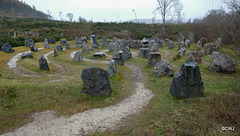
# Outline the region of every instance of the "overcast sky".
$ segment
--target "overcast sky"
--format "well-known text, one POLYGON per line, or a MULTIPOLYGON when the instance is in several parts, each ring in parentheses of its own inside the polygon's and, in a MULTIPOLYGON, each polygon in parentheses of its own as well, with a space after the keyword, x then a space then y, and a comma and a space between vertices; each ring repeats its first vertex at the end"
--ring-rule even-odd
MULTIPOLYGON (((66 13, 74 13, 74 20, 78 21, 77 20, 79 16, 86 18, 88 20, 98 21, 102 22, 107 21, 107 22, 114 21, 125 21, 135 19, 135 16, 132 10, 135 9, 138 19, 148 19, 153 18, 152 11, 156 8, 157 4, 157 0, 22 0, 29 4, 30 6, 35 5, 36 9, 41 11, 45 13, 49 10, 54 19, 59 19, 59 11, 63 12, 63 18, 67 20, 66 13)), ((221 1, 225 0, 179 0, 183 5, 183 11, 185 14, 185 20, 197 18, 202 18, 209 10, 219 8, 221 5, 221 1)), ((156 17, 156 19, 161 19, 160 13, 156 17)))

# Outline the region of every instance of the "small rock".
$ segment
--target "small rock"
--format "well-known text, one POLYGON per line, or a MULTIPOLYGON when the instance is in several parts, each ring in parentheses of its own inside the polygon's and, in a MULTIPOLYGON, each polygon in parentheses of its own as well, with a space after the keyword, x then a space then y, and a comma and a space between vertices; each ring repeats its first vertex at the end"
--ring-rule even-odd
POLYGON ((98 53, 94 53, 93 56, 96 57, 102 57, 107 56, 102 52, 96 52, 98 53))

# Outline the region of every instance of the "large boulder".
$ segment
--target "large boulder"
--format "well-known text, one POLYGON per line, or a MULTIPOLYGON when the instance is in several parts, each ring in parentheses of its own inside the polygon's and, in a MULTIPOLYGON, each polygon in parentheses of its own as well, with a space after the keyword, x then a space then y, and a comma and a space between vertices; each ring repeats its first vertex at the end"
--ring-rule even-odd
POLYGON ((115 60, 111 60, 109 63, 109 67, 108 72, 110 77, 112 77, 116 75, 116 73, 117 69, 115 60))
POLYGON ((33 58, 33 55, 30 53, 24 53, 21 55, 21 59, 29 58, 33 58))
POLYGON ((67 44, 67 40, 65 39, 61 39, 60 42, 61 45, 64 46, 67 44))
POLYGON ((195 62, 185 62, 182 66, 180 70, 175 76, 172 81, 172 84, 170 90, 170 94, 175 98, 173 99, 180 98, 186 98, 195 97, 199 97, 204 95, 204 87, 199 68, 198 64, 195 62))
POLYGON ((213 52, 213 45, 211 44, 206 44, 204 47, 204 55, 211 55, 213 52))
POLYGON ((78 62, 83 62, 83 60, 82 51, 77 51, 79 52, 76 52, 73 58, 73 61, 78 62))
POLYGON ((45 38, 44 44, 44 48, 50 49, 49 43, 47 38, 45 38))
POLYGON ((2 45, 1 50, 2 51, 7 53, 11 53, 15 52, 14 48, 13 50, 10 44, 8 43, 6 43, 2 45))
POLYGON ((120 51, 120 46, 118 42, 114 42, 112 41, 108 46, 108 51, 111 52, 115 52, 120 51))
POLYGON ((172 49, 173 47, 174 49, 175 45, 173 41, 169 39, 168 39, 166 43, 166 46, 168 46, 168 48, 172 49))
POLYGON ((140 48, 139 51, 139 56, 143 58, 148 58, 149 54, 149 48, 140 48))
POLYGON ((33 40, 31 39, 25 40, 25 43, 24 43, 26 47, 30 47, 30 48, 34 46, 35 46, 35 44, 33 40))
POLYGON ((158 61, 160 62, 156 62, 158 63, 156 64, 154 69, 153 70, 153 75, 155 75, 160 78, 160 77, 169 76, 173 76, 174 74, 174 70, 171 64, 165 61, 158 61))
POLYGON ((119 52, 115 52, 113 55, 113 60, 115 60, 116 64, 120 65, 124 65, 124 61, 125 61, 123 57, 123 51, 117 51, 119 52))
POLYGON ((103 97, 110 96, 112 89, 111 89, 109 80, 108 76, 108 72, 100 68, 93 67, 91 68, 87 68, 83 70, 82 71, 81 77, 83 82, 83 87, 81 91, 83 93, 87 93, 85 94, 90 95, 94 97, 103 97))
POLYGON ((161 54, 158 52, 151 52, 149 53, 148 62, 148 66, 155 66, 157 62, 161 61, 161 54))
POLYGON ((48 65, 47 60, 43 55, 39 60, 40 71, 41 70, 50 70, 48 65))
POLYGON ((98 48, 100 46, 97 40, 95 35, 91 35, 91 43, 92 43, 94 48, 98 48))
POLYGON ((187 54, 187 59, 193 61, 193 62, 202 63, 202 52, 200 51, 189 51, 187 54))
POLYGON ((234 60, 228 55, 220 55, 220 56, 215 58, 211 63, 210 67, 207 69, 213 72, 228 73, 235 73, 236 71, 236 64, 234 60))

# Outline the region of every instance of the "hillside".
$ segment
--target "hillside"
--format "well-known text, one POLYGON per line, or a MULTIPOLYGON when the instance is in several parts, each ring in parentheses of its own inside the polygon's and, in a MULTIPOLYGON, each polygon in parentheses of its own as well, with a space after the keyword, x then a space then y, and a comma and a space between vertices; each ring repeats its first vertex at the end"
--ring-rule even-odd
POLYGON ((48 15, 40 11, 36 10, 36 8, 33 8, 25 3, 21 2, 17 0, 0 0, 0 14, 1 16, 16 17, 31 17, 47 19, 48 17, 48 15))

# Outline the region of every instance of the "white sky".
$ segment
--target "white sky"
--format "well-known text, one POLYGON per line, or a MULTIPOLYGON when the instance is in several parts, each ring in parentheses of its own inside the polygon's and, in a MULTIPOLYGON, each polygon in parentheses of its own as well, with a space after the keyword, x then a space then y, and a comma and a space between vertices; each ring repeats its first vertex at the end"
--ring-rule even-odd
MULTIPOLYGON (((21 0, 31 5, 35 5, 36 9, 41 11, 47 14, 47 10, 51 11, 52 15, 55 19, 59 19, 59 11, 63 12, 63 18, 67 20, 66 13, 74 13, 74 20, 78 21, 77 20, 79 16, 86 18, 88 20, 98 21, 102 22, 106 21, 110 22, 111 21, 125 21, 135 19, 135 14, 132 12, 133 8, 136 12, 138 19, 149 19, 153 17, 152 11, 156 8, 157 0, 21 0)), ((185 13, 185 20, 197 18, 202 18, 209 10, 219 8, 221 5, 221 0, 180 0, 183 5, 183 13, 185 13)), ((161 19, 160 15, 158 14, 156 19, 161 19)))

